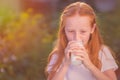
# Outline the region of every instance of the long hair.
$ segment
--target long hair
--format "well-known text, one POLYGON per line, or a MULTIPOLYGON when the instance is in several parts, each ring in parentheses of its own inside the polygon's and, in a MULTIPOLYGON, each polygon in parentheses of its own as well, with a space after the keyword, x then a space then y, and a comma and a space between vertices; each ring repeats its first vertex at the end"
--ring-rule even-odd
MULTIPOLYGON (((50 54, 48 60, 48 65, 51 59, 52 55, 57 54, 58 57, 57 58, 56 63, 52 65, 52 67, 50 75, 51 75, 51 80, 57 70, 60 66, 65 55, 64 56, 64 51, 66 47, 68 42, 65 32, 65 21, 67 17, 73 16, 77 14, 81 16, 87 16, 91 18, 91 26, 92 28, 94 24, 97 24, 96 22, 96 16, 94 10, 87 4, 83 2, 77 2, 73 3, 67 6, 62 13, 60 18, 60 22, 58 36, 57 43, 55 47, 55 49, 53 49, 53 50, 50 54)), ((96 26, 94 32, 90 35, 90 39, 89 39, 87 47, 88 51, 88 52, 90 59, 95 66, 99 69, 101 68, 101 63, 99 59, 98 58, 98 54, 102 44, 103 44, 103 41, 99 33, 99 30, 97 25, 96 26)))

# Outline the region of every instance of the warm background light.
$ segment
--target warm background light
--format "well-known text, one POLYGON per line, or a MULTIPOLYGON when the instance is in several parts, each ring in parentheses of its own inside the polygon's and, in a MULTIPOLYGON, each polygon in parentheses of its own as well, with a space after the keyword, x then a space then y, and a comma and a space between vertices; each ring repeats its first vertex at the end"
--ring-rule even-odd
MULTIPOLYGON (((50 52, 51 51, 57 36, 57 31, 59 23, 59 19, 61 12, 64 8, 66 5, 79 0, 0 0, 0 80, 46 80, 44 73, 44 69, 46 65, 47 61, 47 58, 50 52)), ((104 39, 106 44, 110 46, 115 52, 117 56, 116 59, 119 63, 120 61, 120 47, 119 49, 120 43, 120 22, 119 24, 120 18, 120 4, 119 6, 120 1, 114 0, 80 0, 86 2, 92 6, 95 10, 98 16, 98 23, 100 26, 101 33, 104 39), (104 6, 105 8, 102 7, 104 6)), ((117 70, 117 74, 118 80, 120 80, 120 70, 117 70)))

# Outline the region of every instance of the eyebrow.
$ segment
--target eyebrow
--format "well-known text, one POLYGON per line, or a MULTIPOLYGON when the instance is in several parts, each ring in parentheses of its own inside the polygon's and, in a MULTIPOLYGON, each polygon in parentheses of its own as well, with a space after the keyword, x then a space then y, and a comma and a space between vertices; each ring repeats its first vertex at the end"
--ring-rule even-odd
POLYGON ((67 30, 74 29, 71 27, 66 27, 67 30))

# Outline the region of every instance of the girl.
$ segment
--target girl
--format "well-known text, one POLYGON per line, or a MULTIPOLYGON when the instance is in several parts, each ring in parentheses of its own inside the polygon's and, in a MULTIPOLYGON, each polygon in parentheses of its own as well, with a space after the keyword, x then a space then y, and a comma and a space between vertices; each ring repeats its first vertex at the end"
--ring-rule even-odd
POLYGON ((64 10, 61 16, 60 25, 58 36, 58 41, 54 49, 49 56, 47 68, 46 67, 47 79, 50 80, 117 80, 116 77, 115 72, 114 72, 118 67, 111 53, 109 48, 104 44, 101 37, 99 33, 98 27, 96 21, 96 16, 94 10, 87 4, 83 2, 76 2, 67 6, 64 10), (78 56, 76 57, 76 61, 82 62, 79 64, 74 64, 71 59, 72 57, 72 55, 78 56), (82 41, 83 46, 78 46, 77 42, 81 42, 82 41))

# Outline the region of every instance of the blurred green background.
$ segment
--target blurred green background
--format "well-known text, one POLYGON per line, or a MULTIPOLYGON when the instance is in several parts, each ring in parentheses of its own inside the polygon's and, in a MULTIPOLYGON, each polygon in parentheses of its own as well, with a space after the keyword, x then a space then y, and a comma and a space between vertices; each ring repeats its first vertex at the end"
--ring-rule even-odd
MULTIPOLYGON (((52 49, 57 36, 57 32, 59 24, 59 18, 61 13, 65 6, 73 2, 80 1, 80 0, 0 0, 0 80, 46 80, 46 78, 44 72, 45 67, 47 63, 47 59, 49 54, 52 49)), ((89 4, 94 8, 96 13, 97 13, 97 18, 100 30, 103 38, 106 44, 110 46, 113 51, 115 52, 117 57, 115 58, 119 63, 120 61, 120 1, 118 0, 81 0, 89 4)), ((119 80, 120 80, 120 70, 117 70, 116 72, 118 79, 119 80)))

